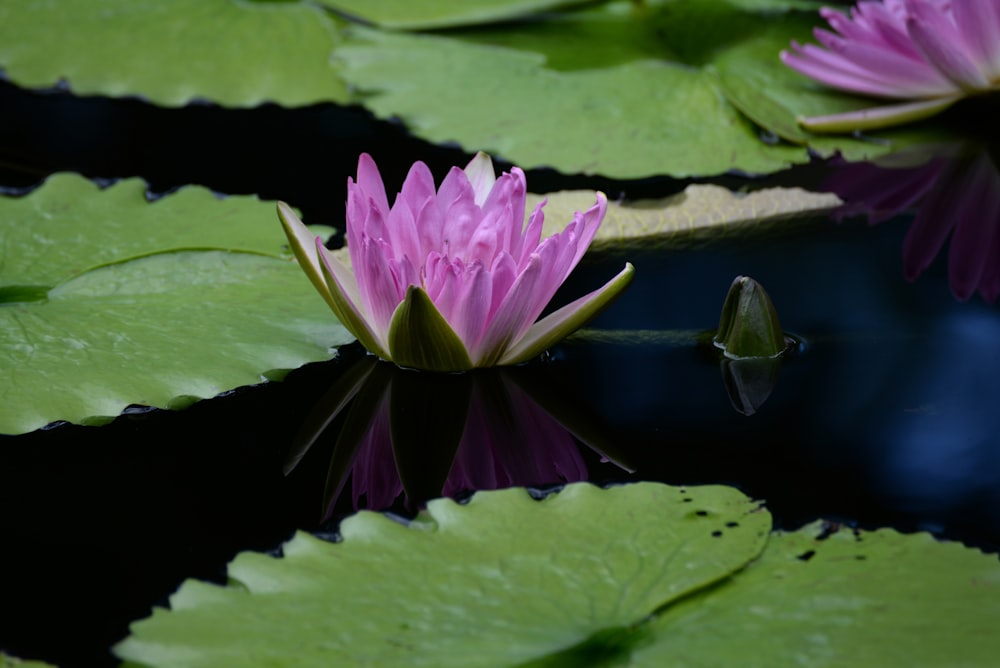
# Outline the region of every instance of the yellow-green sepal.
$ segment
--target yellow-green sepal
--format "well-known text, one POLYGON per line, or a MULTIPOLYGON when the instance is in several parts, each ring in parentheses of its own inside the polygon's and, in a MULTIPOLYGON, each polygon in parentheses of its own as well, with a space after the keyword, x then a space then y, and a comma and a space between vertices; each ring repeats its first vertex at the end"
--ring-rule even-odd
POLYGON ((857 131, 880 129, 922 120, 942 112, 959 100, 961 95, 864 109, 845 113, 811 117, 801 117, 797 120, 803 128, 816 133, 845 133, 857 131))
POLYGON ((422 288, 411 285, 407 290, 406 296, 393 313, 388 332, 388 344, 391 360, 399 366, 439 372, 453 372, 471 369, 473 365, 465 345, 445 319, 422 288))
POLYGON ((354 276, 319 243, 315 243, 323 280, 328 287, 327 292, 330 296, 329 304, 334 313, 340 321, 360 342, 368 351, 383 359, 389 359, 389 354, 379 340, 355 305, 360 299, 357 295, 357 288, 354 276))
POLYGON ((317 255, 315 237, 287 204, 279 201, 277 205, 278 216, 289 243, 289 247, 299 263, 300 267, 320 294, 332 309, 336 310, 330 290, 322 275, 321 264, 317 255))

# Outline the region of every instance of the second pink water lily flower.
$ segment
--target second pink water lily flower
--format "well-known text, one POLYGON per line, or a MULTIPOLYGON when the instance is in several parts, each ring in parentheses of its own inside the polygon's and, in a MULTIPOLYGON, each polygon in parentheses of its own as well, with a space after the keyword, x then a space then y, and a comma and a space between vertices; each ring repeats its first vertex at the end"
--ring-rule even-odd
POLYGON ((606 212, 607 200, 597 192, 595 204, 585 212, 577 212, 563 231, 541 240, 544 215, 539 204, 525 223, 526 185, 524 173, 516 167, 497 178, 490 157, 480 152, 465 169, 452 168, 437 190, 428 166, 419 161, 412 166, 391 208, 378 168, 366 153, 359 158, 357 181, 348 179, 347 243, 351 264, 350 270, 312 236, 288 206, 279 202, 278 212, 292 248, 303 269, 345 327, 373 354, 406 367, 438 371, 460 371, 473 368, 520 363, 531 359, 590 320, 629 284, 634 270, 630 264, 603 287, 538 320, 549 301, 585 253, 606 212))
POLYGON ((1000 90, 1000 0, 885 0, 859 2, 848 16, 829 8, 819 10, 835 32, 816 28, 814 35, 823 46, 792 44, 792 50, 780 53, 784 63, 803 74, 835 88, 874 97, 901 100, 906 102, 840 114, 801 119, 801 123, 810 130, 835 132, 879 128, 929 117, 967 96, 1000 90))

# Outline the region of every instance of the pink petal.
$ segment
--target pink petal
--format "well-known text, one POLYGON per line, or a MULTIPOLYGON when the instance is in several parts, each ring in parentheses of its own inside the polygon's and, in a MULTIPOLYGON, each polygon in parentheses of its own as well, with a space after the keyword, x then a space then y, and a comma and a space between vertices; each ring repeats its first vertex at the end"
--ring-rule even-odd
POLYGON ((910 15, 907 24, 909 33, 930 64, 948 78, 958 87, 964 90, 979 91, 988 89, 991 85, 965 48, 962 38, 957 28, 943 12, 934 10, 929 4, 911 1, 908 5, 910 15))
POLYGON ((462 255, 467 262, 477 261, 490 266, 498 250, 504 249, 508 246, 504 242, 505 233, 509 233, 510 226, 509 221, 512 214, 510 205, 503 207, 495 206, 486 211, 473 232, 462 255))
POLYGON ((472 349, 482 335, 490 308, 491 292, 490 274, 477 262, 461 275, 457 299, 450 316, 446 318, 464 344, 467 350, 472 349))
POLYGON ((370 234, 371 238, 380 238, 386 241, 391 250, 392 257, 398 260, 405 258, 409 261, 422 262, 424 256, 414 213, 409 207, 397 204, 390 212, 389 217, 384 226, 383 236, 377 237, 370 234))
POLYGON ((510 173, 504 173, 497 181, 489 196, 482 205, 482 216, 487 217, 495 217, 500 220, 503 228, 498 230, 501 235, 500 247, 509 251, 512 246, 513 240, 521 235, 524 224, 524 219, 526 199, 526 184, 524 172, 515 166, 510 173))
POLYGON ((528 223, 522 235, 518 236, 511 245, 510 252, 514 259, 519 263, 529 255, 539 244, 544 223, 544 216, 543 207, 547 203, 547 199, 543 199, 543 201, 536 205, 529 218, 528 223))
POLYGON ((370 325, 381 341, 386 341, 390 321, 396 308, 403 299, 407 285, 400 282, 394 271, 390 261, 391 249, 385 241, 380 239, 364 239, 361 244, 360 263, 353 265, 365 314, 370 325))
POLYGON ((603 192, 596 192, 596 203, 585 212, 577 215, 581 221, 583 228, 577 241, 576 250, 571 265, 564 275, 562 281, 573 270, 588 249, 606 214, 607 208, 607 198, 603 192))
POLYGON ((371 199, 382 213, 384 218, 388 215, 389 206, 384 185, 378 169, 373 159, 366 153, 359 155, 357 178, 357 186, 366 199, 371 199))
POLYGON ((490 271, 492 280, 490 304, 490 308, 485 317, 484 323, 492 320, 515 280, 518 272, 518 268, 512 256, 508 253, 499 253, 495 259, 490 271))
POLYGON ((493 188, 496 179, 495 172, 490 156, 480 150, 463 170, 474 192, 474 200, 477 205, 482 206, 493 188))
POLYGON ((464 172, 457 168, 452 168, 439 189, 437 199, 443 221, 439 250, 446 255, 459 254, 466 248, 480 216, 480 209, 475 200, 475 193, 464 172))
POLYGON ((425 247, 418 228, 418 219, 422 211, 436 199, 436 195, 433 177, 428 167, 423 162, 417 161, 410 169, 405 179, 400 193, 397 197, 389 214, 386 227, 387 239, 391 244, 395 258, 408 257, 412 263, 422 263, 427 251, 425 247))
POLYGON ((543 272, 544 259, 535 253, 520 273, 488 324, 478 344, 469 352, 474 366, 492 366, 499 360, 506 348, 519 338, 544 307, 536 305, 535 296, 538 281, 543 272))
POLYGON ((956 26, 970 55, 987 78, 995 82, 1000 78, 1000 2, 993 0, 980 0, 964 1, 958 0, 952 4, 952 12, 956 26))

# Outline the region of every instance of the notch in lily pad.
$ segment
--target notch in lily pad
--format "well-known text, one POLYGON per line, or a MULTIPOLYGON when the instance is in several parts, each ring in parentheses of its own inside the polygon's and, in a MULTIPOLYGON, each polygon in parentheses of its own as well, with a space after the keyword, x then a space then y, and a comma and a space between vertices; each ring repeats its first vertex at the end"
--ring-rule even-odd
POLYGON ((778 372, 785 354, 797 347, 797 340, 784 333, 771 298, 758 282, 746 276, 738 276, 731 285, 722 308, 719 327, 712 339, 713 345, 722 352, 720 367, 726 389, 735 410, 747 416, 754 414, 771 394, 776 384, 778 372))

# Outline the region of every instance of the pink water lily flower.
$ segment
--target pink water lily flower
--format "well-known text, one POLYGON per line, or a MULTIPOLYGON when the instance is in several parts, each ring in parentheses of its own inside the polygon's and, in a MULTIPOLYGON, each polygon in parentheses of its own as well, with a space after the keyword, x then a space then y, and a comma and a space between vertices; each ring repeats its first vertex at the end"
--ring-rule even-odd
POLYGON ((860 2, 846 15, 829 8, 819 10, 835 32, 817 28, 813 33, 822 46, 792 42, 792 50, 780 53, 785 64, 803 74, 838 89, 875 97, 906 101, 901 103, 840 114, 800 119, 800 123, 810 130, 836 132, 876 128, 923 119, 943 110, 964 97, 1000 90, 1000 0, 886 0, 860 2))
POLYGON ((630 263, 606 285, 535 322, 552 297, 585 253, 606 213, 607 201, 603 193, 596 193, 596 203, 584 213, 577 212, 563 231, 542 240, 542 204, 535 208, 525 224, 526 186, 524 173, 516 167, 497 178, 490 157, 480 152, 465 169, 452 168, 437 190, 428 166, 419 161, 412 166, 391 208, 378 170, 370 155, 360 155, 356 182, 348 178, 347 225, 346 234, 351 266, 350 270, 313 238, 289 206, 279 202, 278 212, 292 248, 306 274, 340 320, 371 353, 405 367, 438 371, 460 371, 478 367, 515 364, 530 360, 595 316, 630 283, 634 270, 630 263))

